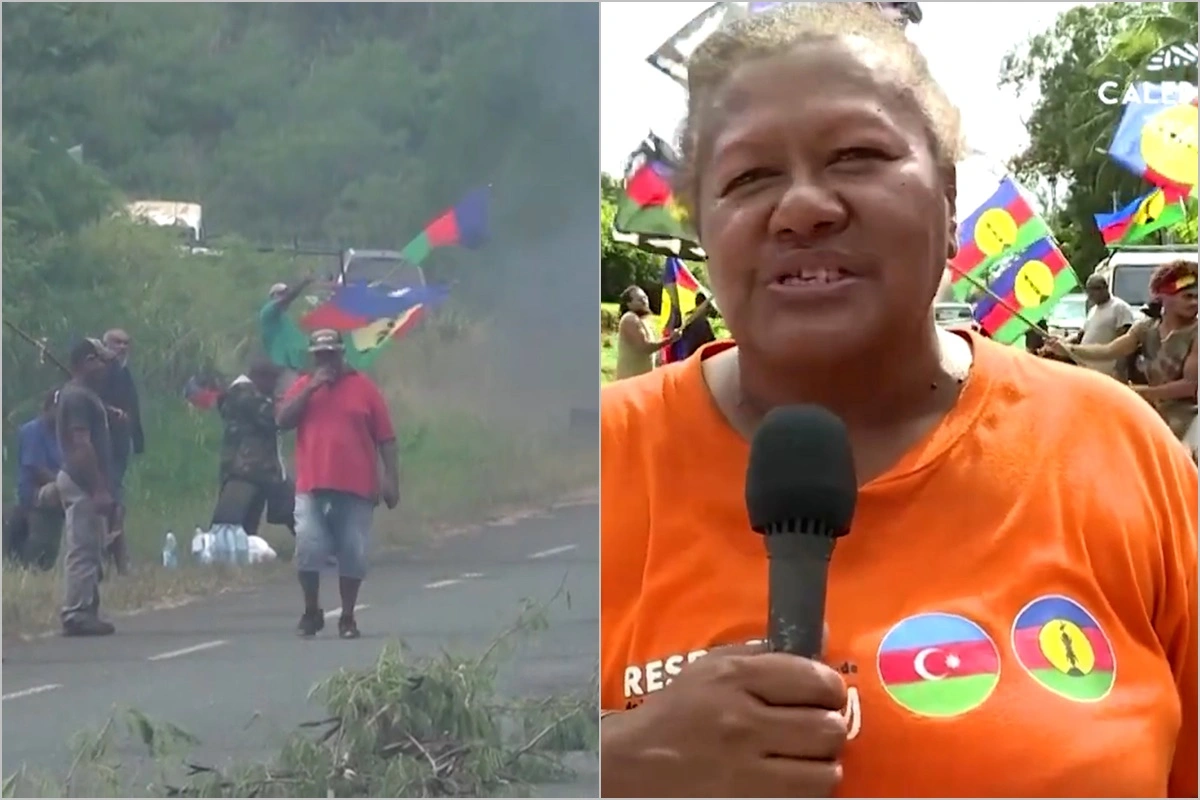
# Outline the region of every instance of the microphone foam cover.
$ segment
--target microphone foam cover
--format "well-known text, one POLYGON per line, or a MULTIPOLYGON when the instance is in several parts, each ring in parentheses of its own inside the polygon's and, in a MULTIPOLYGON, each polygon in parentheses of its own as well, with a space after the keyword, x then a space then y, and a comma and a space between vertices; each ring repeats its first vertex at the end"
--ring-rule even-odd
POLYGON ((761 533, 803 520, 807 529, 814 526, 832 536, 842 536, 848 531, 855 509, 858 486, 847 430, 841 419, 823 407, 814 405, 792 405, 773 409, 765 417, 752 440, 745 488, 747 509, 752 529, 761 533))

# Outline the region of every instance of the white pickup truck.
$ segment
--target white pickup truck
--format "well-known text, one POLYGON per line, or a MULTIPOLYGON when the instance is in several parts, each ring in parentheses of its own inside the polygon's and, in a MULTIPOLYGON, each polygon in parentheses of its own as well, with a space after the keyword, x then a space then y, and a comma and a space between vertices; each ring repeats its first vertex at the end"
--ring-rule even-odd
POLYGON ((1196 245, 1170 245, 1166 246, 1133 246, 1116 249, 1094 269, 1094 273, 1105 277, 1113 295, 1125 301, 1138 312, 1150 302, 1149 280, 1154 270, 1163 264, 1182 259, 1197 263, 1196 245))

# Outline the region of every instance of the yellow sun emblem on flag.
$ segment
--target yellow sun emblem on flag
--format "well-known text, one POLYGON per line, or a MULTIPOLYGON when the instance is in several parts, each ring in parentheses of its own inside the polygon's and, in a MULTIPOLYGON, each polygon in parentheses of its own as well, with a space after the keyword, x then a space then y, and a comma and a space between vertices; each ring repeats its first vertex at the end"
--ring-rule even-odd
POLYGON ((688 220, 688 214, 686 209, 679 202, 673 193, 665 208, 671 217, 681 224, 687 224, 688 220))

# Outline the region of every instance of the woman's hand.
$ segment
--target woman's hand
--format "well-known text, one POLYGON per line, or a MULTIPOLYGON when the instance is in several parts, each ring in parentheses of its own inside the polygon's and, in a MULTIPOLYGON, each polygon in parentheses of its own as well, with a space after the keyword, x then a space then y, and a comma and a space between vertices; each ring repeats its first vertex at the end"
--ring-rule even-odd
POLYGON ((781 653, 749 654, 716 650, 688 666, 661 691, 653 694, 638 708, 604 717, 601 729, 602 797, 831 797, 841 779, 840 755, 847 737, 847 727, 841 712, 847 698, 842 676, 820 662, 781 653))

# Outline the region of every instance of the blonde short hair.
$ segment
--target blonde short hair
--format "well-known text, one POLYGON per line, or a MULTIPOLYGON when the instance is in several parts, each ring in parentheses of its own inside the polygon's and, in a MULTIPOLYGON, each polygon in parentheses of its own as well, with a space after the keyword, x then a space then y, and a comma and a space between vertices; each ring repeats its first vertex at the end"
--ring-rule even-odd
POLYGON ((717 96, 734 70, 746 62, 787 53, 801 43, 851 36, 869 40, 888 58, 890 76, 900 89, 911 96, 921 112, 940 163, 955 165, 965 152, 959 111, 933 78, 925 58, 896 24, 865 3, 822 2, 788 4, 783 8, 743 18, 710 35, 688 61, 688 111, 680 133, 681 166, 676 175, 676 192, 694 220, 698 187, 697 164, 702 156, 704 124, 717 96))

